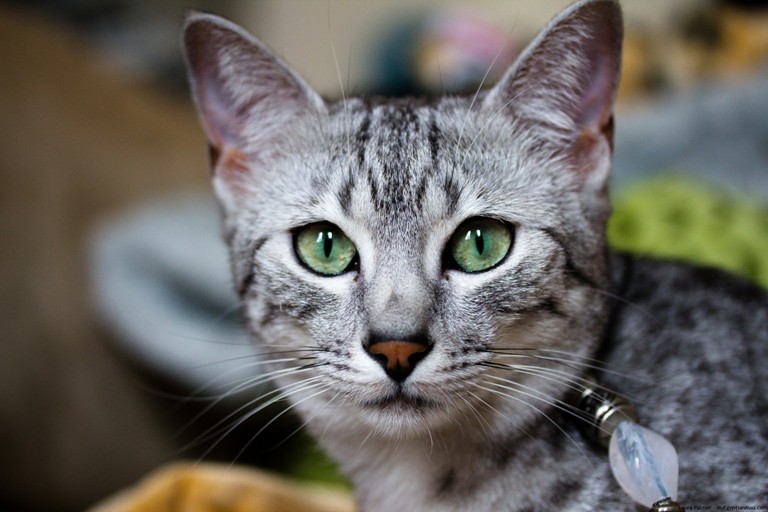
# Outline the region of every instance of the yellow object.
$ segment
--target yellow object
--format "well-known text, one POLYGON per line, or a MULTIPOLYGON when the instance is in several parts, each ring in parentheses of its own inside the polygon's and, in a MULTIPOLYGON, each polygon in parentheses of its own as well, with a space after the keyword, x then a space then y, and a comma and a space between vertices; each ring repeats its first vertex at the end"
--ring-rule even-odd
POLYGON ((286 478, 255 469, 217 464, 191 464, 179 463, 162 468, 146 477, 135 486, 92 508, 88 512, 333 512, 354 512, 357 508, 350 494, 344 491, 297 483, 286 478))

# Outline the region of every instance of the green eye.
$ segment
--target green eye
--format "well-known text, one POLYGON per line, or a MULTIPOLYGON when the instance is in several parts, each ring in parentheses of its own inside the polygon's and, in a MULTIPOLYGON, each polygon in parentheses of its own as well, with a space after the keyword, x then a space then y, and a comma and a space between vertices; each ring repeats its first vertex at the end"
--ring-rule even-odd
POLYGON ((310 269, 318 273, 329 276, 339 275, 347 270, 356 260, 357 251, 351 240, 335 225, 328 223, 317 223, 302 227, 295 234, 294 243, 296 252, 301 262, 310 269))
POLYGON ((465 272, 478 272, 490 269, 500 263, 508 253, 513 241, 513 235, 509 227, 504 223, 495 219, 476 217, 468 220, 461 224, 449 241, 448 250, 449 254, 459 269, 465 272))

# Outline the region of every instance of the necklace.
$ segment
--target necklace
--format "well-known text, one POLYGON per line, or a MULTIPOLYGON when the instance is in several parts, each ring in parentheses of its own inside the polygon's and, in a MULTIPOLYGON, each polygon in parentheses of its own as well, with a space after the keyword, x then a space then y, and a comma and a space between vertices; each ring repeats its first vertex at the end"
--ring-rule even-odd
POLYGON ((624 398, 602 387, 593 376, 587 376, 584 388, 575 405, 581 413, 583 431, 586 436, 608 450, 610 465, 614 476, 621 487, 633 500, 648 508, 650 512, 682 512, 682 507, 676 502, 678 481, 678 458, 674 446, 661 435, 639 424, 636 409, 624 398))

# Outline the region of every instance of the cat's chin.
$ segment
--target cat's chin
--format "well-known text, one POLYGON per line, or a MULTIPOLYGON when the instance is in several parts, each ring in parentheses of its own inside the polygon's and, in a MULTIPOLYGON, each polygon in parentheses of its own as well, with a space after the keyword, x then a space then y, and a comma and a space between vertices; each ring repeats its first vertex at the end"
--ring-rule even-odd
POLYGON ((374 430, 381 434, 397 437, 422 434, 431 432, 451 422, 451 418, 448 413, 451 409, 447 404, 417 395, 396 392, 379 398, 369 399, 359 404, 365 421, 374 430))
POLYGON ((408 413, 423 413, 429 410, 444 407, 443 405, 435 401, 420 396, 410 395, 399 392, 379 398, 366 400, 361 404, 364 409, 373 409, 383 411, 390 411, 408 413))

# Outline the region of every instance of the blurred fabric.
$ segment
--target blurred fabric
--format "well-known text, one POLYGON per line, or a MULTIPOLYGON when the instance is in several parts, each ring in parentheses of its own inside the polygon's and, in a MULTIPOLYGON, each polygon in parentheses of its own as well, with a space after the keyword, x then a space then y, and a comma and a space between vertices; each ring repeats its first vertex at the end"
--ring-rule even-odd
POLYGON ((0 228, 3 240, 0 250, 0 324, 3 332, 0 358, 0 508, 6 510, 81 510, 85 505, 129 483, 174 455, 175 444, 169 428, 163 425, 124 363, 107 348, 102 327, 93 320, 89 300, 85 239, 95 219, 147 197, 189 187, 208 191, 203 138, 190 107, 136 87, 127 86, 94 66, 92 52, 55 24, 0 8, 0 228))

